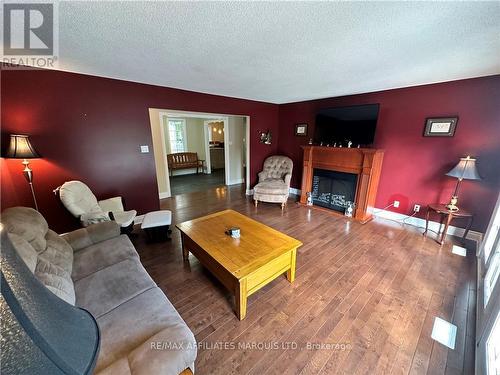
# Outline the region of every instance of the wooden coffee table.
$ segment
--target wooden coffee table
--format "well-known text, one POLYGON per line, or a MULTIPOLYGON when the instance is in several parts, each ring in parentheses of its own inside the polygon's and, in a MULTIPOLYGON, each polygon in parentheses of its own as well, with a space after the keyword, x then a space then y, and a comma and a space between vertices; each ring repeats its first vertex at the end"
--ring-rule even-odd
POLYGON ((236 314, 241 321, 246 315, 247 297, 255 292, 285 272, 288 281, 293 282, 295 277, 296 259, 296 250, 303 243, 295 239, 232 210, 225 210, 178 224, 177 227, 181 232, 183 256, 186 262, 190 252, 215 276, 219 279, 224 286, 234 293, 235 297, 236 314), (231 227, 239 227, 241 231, 241 237, 237 239, 231 237, 224 232, 231 227))

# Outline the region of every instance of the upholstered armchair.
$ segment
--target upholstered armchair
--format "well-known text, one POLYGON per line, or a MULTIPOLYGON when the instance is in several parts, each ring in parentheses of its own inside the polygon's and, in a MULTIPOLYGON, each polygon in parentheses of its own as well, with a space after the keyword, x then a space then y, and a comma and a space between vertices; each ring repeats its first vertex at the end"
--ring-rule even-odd
POLYGON ((121 196, 98 201, 96 197, 87 185, 80 181, 68 181, 58 188, 60 200, 69 212, 74 216, 79 219, 83 227, 100 222, 113 220, 120 225, 123 230, 131 229, 135 218, 137 214, 136 210, 125 211, 123 205, 121 196))
POLYGON ((255 206, 257 207, 259 201, 275 203, 280 203, 283 211, 289 195, 290 182, 293 168, 293 163, 291 159, 285 156, 272 156, 267 158, 264 162, 263 170, 258 175, 259 182, 254 188, 254 198, 255 206))

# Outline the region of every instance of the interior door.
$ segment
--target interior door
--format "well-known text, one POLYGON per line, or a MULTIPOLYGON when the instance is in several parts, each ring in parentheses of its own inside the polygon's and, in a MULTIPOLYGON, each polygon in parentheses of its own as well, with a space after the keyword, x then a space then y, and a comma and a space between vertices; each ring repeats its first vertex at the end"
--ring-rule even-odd
POLYGON ((484 239, 481 245, 478 255, 478 283, 476 345, 476 373, 488 375, 500 375, 500 193, 484 239))

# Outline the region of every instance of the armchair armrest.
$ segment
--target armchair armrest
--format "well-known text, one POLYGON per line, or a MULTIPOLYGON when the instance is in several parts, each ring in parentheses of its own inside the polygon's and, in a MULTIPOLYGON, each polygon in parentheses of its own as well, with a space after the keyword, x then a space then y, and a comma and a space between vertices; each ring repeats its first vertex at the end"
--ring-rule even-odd
POLYGON ((262 171, 258 173, 258 182, 262 182, 263 181, 267 178, 267 173, 264 171, 262 171))
POLYGON ((111 219, 108 212, 93 212, 91 213, 87 213, 83 214, 80 216, 80 220, 83 226, 86 227, 92 224, 94 224, 107 221, 111 221, 111 219))
POLYGON ((62 238, 68 242, 75 252, 77 251, 97 243, 119 236, 121 233, 119 225, 112 221, 109 221, 91 225, 85 228, 83 228, 70 232, 61 235, 62 238))
POLYGON ((98 205, 100 206, 101 210, 105 212, 124 211, 123 203, 121 197, 114 197, 107 199, 98 201, 98 205))
POLYGON ((291 175, 292 177, 291 173, 287 173, 284 177, 284 181, 287 186, 290 187, 291 175))

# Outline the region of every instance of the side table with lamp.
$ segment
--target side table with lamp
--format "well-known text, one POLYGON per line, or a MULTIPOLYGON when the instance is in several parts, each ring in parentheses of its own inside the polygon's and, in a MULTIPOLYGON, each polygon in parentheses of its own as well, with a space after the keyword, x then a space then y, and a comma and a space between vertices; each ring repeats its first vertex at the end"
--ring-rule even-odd
POLYGON ((468 223, 463 236, 464 241, 472 224, 473 214, 465 210, 458 208, 458 193, 462 180, 480 180, 481 178, 476 167, 476 159, 469 156, 461 158, 458 164, 445 175, 452 177, 457 178, 455 189, 450 201, 447 205, 441 204, 432 204, 428 205, 426 217, 426 227, 423 235, 427 235, 429 219, 431 211, 441 215, 441 219, 438 234, 438 242, 442 245, 444 242, 449 225, 453 218, 468 218, 468 223), (440 231, 444 221, 445 226, 439 239, 440 231))

